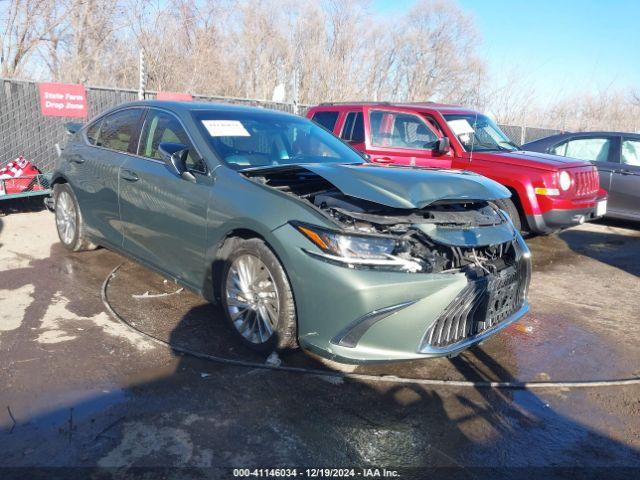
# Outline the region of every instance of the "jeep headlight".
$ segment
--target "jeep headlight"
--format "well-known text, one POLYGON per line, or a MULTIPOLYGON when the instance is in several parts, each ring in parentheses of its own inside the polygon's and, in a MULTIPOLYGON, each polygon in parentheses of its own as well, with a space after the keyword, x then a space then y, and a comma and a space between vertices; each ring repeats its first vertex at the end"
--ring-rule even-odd
POLYGON ((572 181, 571 176, 567 171, 561 171, 559 174, 559 185, 562 191, 568 191, 571 186, 572 181))
POLYGON ((397 255, 400 245, 396 239, 391 237, 356 234, 351 234, 329 230, 324 228, 306 224, 292 223, 295 228, 322 251, 321 253, 304 249, 308 254, 352 267, 363 266, 384 268, 414 272, 420 271, 422 267, 419 263, 409 259, 403 258, 397 255))

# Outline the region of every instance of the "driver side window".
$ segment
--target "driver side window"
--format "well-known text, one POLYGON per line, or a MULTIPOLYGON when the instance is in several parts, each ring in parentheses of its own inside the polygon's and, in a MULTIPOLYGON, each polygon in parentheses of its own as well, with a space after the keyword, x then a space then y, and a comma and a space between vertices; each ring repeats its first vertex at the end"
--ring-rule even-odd
POLYGON ((433 150, 437 143, 438 139, 437 135, 430 129, 422 119, 415 115, 396 112, 380 111, 371 111, 370 117, 372 144, 379 147, 429 150, 433 150))
POLYGON ((139 150, 138 154, 142 156, 162 160, 159 150, 160 143, 164 142, 179 143, 187 146, 189 150, 186 165, 189 171, 201 173, 206 173, 206 166, 203 160, 199 156, 184 129, 178 120, 174 116, 167 113, 156 110, 150 110, 145 121, 140 141, 139 150))

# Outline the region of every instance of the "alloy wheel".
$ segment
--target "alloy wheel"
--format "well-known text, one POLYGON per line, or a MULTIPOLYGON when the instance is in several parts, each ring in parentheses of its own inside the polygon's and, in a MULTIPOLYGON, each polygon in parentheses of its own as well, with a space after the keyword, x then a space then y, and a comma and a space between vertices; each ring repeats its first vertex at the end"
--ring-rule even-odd
POLYGON ((232 263, 227 273, 225 294, 227 309, 233 324, 239 333, 248 341, 255 344, 263 344, 271 338, 278 324, 279 312, 279 296, 275 282, 267 266, 256 256, 249 254, 244 254, 237 257, 232 263))
POLYGON ((55 213, 57 229, 61 239, 66 245, 71 244, 75 235, 76 227, 76 213, 73 200, 68 192, 62 190, 57 197, 55 213))

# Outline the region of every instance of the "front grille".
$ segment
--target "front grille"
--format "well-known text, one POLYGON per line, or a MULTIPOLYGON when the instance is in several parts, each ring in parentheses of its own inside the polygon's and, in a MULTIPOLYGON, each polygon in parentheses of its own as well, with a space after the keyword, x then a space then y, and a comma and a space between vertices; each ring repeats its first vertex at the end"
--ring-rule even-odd
POLYGON ((595 169, 584 170, 574 173, 575 185, 575 192, 577 197, 586 197, 595 195, 599 190, 599 176, 597 170, 595 169))
POLYGON ((469 282, 466 286, 425 333, 420 349, 431 347, 446 347, 483 332, 501 323, 522 307, 525 303, 530 276, 530 261, 520 255, 516 263, 495 274, 485 276, 469 282))

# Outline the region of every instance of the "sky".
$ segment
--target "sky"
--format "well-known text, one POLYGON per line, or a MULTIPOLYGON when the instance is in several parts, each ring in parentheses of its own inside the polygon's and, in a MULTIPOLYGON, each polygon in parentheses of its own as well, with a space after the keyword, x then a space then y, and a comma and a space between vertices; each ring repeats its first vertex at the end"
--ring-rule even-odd
MULTIPOLYGON (((473 16, 482 38, 479 53, 487 60, 491 74, 517 69, 535 89, 539 101, 552 100, 581 91, 598 92, 612 87, 623 89, 630 86, 640 89, 640 0, 458 0, 459 7, 473 16)), ((412 6, 417 0, 372 0, 372 7, 381 14, 389 15, 402 13, 412 6)))

